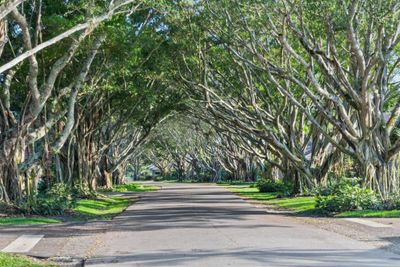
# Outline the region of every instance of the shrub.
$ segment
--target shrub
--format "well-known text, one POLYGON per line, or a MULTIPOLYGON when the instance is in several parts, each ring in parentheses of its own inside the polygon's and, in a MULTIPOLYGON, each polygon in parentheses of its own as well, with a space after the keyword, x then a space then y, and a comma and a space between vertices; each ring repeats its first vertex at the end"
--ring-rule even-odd
POLYGON ((275 181, 268 179, 259 179, 256 184, 256 186, 259 190, 259 192, 284 192, 289 191, 289 186, 285 184, 281 181, 275 181))
POLYGON ((96 193, 96 192, 91 191, 87 185, 79 184, 75 184, 71 189, 71 193, 73 198, 83 198, 92 199, 97 197, 98 196, 96 193))
POLYGON ((397 193, 390 195, 388 198, 382 201, 382 209, 390 210, 399 209, 400 209, 400 193, 397 193))
POLYGON ((330 212, 338 212, 354 210, 358 210, 375 208, 378 204, 378 200, 374 192, 368 189, 360 187, 357 179, 353 179, 343 178, 338 182, 326 188, 322 188, 316 198, 316 207, 330 212))
POLYGON ((27 200, 23 202, 19 205, 22 212, 27 214, 46 215, 59 215, 64 213, 72 209, 76 204, 76 198, 73 197, 72 190, 67 186, 63 184, 54 184, 50 189, 44 192, 38 194, 35 198, 27 200))

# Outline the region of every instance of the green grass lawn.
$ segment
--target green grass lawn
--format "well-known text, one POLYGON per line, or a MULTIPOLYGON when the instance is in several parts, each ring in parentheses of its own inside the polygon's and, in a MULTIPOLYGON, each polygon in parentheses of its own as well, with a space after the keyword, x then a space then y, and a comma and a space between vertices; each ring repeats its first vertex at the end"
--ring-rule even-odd
POLYGON ((38 261, 35 261, 24 256, 14 255, 1 252, 0 253, 0 266, 9 267, 45 267, 56 266, 47 263, 43 263, 38 261))
MULTIPOLYGON (((87 219, 111 219, 111 218, 125 210, 135 199, 131 197, 125 196, 122 197, 118 196, 105 196, 100 198, 94 199, 83 199, 78 201, 76 207, 74 211, 78 216, 87 219)), ((160 188, 156 186, 143 185, 139 184, 125 184, 116 186, 111 190, 104 190, 107 192, 117 192, 121 193, 132 192, 150 192, 155 191, 160 188)))
POLYGON ((269 204, 277 205, 277 206, 300 213, 306 213, 318 210, 315 207, 316 202, 315 197, 295 197, 293 198, 279 198, 273 199, 268 201, 269 204))
POLYGON ((264 203, 270 205, 274 205, 278 207, 290 210, 296 212, 301 213, 316 212, 315 205, 315 197, 305 197, 283 198, 277 198, 278 193, 260 193, 256 187, 236 186, 231 186, 226 188, 230 189, 229 190, 243 197, 259 201, 259 202, 264 203))
POLYGON ((155 191, 159 189, 159 187, 155 186, 144 185, 138 184, 126 184, 124 185, 117 185, 110 191, 115 192, 148 192, 155 191))
POLYGON ((337 217, 368 217, 387 218, 396 218, 400 217, 400 210, 361 210, 357 211, 349 211, 340 213, 334 216, 337 217))
POLYGON ((254 187, 236 186, 227 187, 229 190, 243 197, 260 201, 264 202, 269 200, 276 199, 277 195, 277 193, 260 193, 258 189, 254 187))
POLYGON ((56 223, 61 222, 61 219, 44 217, 2 217, 4 218, 0 218, 0 225, 36 225, 45 224, 56 223))
POLYGON ((215 184, 219 185, 230 186, 228 185, 236 186, 234 185, 241 186, 255 186, 255 183, 253 182, 236 181, 221 181, 223 182, 218 182, 215 184))
POLYGON ((79 217, 83 217, 85 219, 110 219, 123 211, 132 203, 132 200, 124 197, 111 196, 97 199, 83 199, 78 201, 75 209, 74 207, 74 211, 79 217))

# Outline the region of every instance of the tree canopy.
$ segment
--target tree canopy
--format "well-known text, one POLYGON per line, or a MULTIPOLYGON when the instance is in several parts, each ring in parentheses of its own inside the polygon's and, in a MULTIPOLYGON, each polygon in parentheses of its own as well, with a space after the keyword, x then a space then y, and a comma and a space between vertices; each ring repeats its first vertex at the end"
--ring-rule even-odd
POLYGON ((137 163, 156 166, 163 175, 214 181, 225 179, 255 180, 259 177, 293 183, 293 194, 301 193, 343 176, 360 177, 362 186, 376 192, 383 200, 400 191, 399 167, 400 139, 399 118, 400 8, 397 1, 350 0, 320 1, 292 0, 266 1, 219 0, 189 1, 115 0, 93 1, 5 0, 0 7, 0 200, 9 203, 18 203, 36 198, 41 186, 48 188, 60 183, 96 191, 99 186, 108 188, 123 182, 128 168, 140 169, 137 163))

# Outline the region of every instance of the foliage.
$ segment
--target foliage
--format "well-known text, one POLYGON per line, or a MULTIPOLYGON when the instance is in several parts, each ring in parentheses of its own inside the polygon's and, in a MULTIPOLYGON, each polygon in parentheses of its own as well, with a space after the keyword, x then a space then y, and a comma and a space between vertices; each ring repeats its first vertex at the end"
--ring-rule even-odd
POLYGON ((256 186, 259 190, 259 191, 263 193, 270 192, 280 192, 285 193, 290 191, 290 185, 286 184, 279 180, 275 181, 270 179, 259 179, 256 184, 256 186))
MULTIPOLYGON (((89 24, 91 29, 76 32, 48 47, 44 47, 1 75, 0 113, 4 116, 0 122, 1 141, 0 162, 8 162, 0 167, 0 201, 20 205, 25 214, 59 214, 72 210, 76 198, 94 198, 97 184, 108 188, 121 181, 129 161, 142 157, 159 169, 162 177, 193 182, 233 180, 254 181, 259 177, 280 177, 281 172, 291 184, 262 179, 256 184, 261 192, 279 192, 282 197, 314 189, 332 172, 339 177, 349 171, 362 177, 362 181, 346 183, 341 179, 326 187, 316 189, 320 207, 327 210, 364 209, 372 206, 384 209, 399 209, 400 197, 394 193, 399 190, 400 180, 397 175, 400 148, 398 75, 399 71, 399 5, 394 1, 228 1, 133 1, 112 14, 109 1, 28 1, 14 8, 21 16, 11 13, 0 24, 6 32, 0 34, 2 66, 14 61, 22 52, 32 50, 79 24, 84 24, 99 16, 108 14, 107 21, 89 24), (67 181, 75 187, 57 185, 36 193, 40 178, 46 176, 46 186, 57 181, 67 181), (383 201, 377 204, 375 195, 363 187, 378 190, 383 201), (106 38, 98 50, 93 46, 100 37, 106 38), (94 57, 89 65, 84 64, 92 53, 94 57)), ((129 185, 115 187, 118 192, 137 192, 145 189, 129 185)), ((147 180, 153 178, 150 173, 143 173, 147 180)))
POLYGON ((50 189, 44 192, 40 193, 35 197, 33 199, 29 199, 21 203, 20 204, 20 208, 23 214, 49 215, 59 215, 69 211, 76 205, 76 200, 70 187, 62 183, 58 183, 53 185, 50 189))
POLYGON ((73 197, 76 199, 81 198, 95 198, 97 195, 97 193, 89 189, 88 186, 80 184, 75 184, 77 185, 72 186, 71 192, 73 197))
POLYGON ((317 197, 316 207, 330 212, 338 212, 356 210, 361 210, 375 208, 378 206, 378 200, 375 193, 370 190, 366 188, 362 188, 359 184, 359 179, 355 178, 341 178, 339 181, 325 188, 321 189, 317 197))
MULTIPOLYGON (((255 200, 265 204, 278 206, 278 207, 301 213, 311 214, 320 214, 327 215, 324 211, 317 207, 317 198, 312 196, 306 197, 278 198, 279 194, 275 193, 260 193, 257 188, 252 188, 248 186, 228 186, 227 188, 231 191, 245 198, 255 200)), ((400 209, 389 210, 385 209, 379 210, 367 210, 356 210, 340 212, 334 216, 339 217, 382 217, 395 218, 400 217, 400 209)))
POLYGON ((393 210, 400 209, 400 193, 396 193, 389 195, 389 197, 387 199, 383 200, 381 204, 381 208, 385 210, 393 210))

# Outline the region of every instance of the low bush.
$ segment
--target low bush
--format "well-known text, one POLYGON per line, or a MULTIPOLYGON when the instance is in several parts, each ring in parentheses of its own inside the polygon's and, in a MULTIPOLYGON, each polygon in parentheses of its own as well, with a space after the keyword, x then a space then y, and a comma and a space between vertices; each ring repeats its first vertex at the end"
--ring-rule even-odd
POLYGON ((75 184, 71 189, 71 193, 74 198, 88 198, 90 199, 95 198, 97 197, 97 193, 90 190, 88 186, 83 184, 75 184))
MULTIPOLYGON (((19 213, 19 209, 18 206, 14 205, 13 204, 4 202, 0 200, 0 214, 16 214, 19 213)), ((1 218, 1 215, 0 216, 1 218)))
POLYGON ((58 215, 63 214, 71 210, 76 204, 76 199, 73 194, 73 191, 67 186, 63 184, 55 184, 48 190, 40 193, 35 197, 21 202, 19 206, 22 213, 28 214, 43 215, 58 215))
POLYGON ((259 179, 256 184, 257 189, 258 187, 259 192, 265 193, 272 192, 282 192, 282 193, 290 191, 290 185, 288 185, 278 180, 279 181, 274 181, 270 179, 259 179))
POLYGON ((375 193, 368 189, 360 187, 358 178, 342 178, 337 182, 327 187, 319 189, 321 190, 316 197, 316 207, 326 211, 333 212, 339 212, 355 210, 373 209, 379 206, 379 202, 377 198, 375 193))
POLYGON ((382 201, 381 208, 387 210, 391 210, 400 209, 400 193, 397 193, 390 195, 388 198, 382 201))

